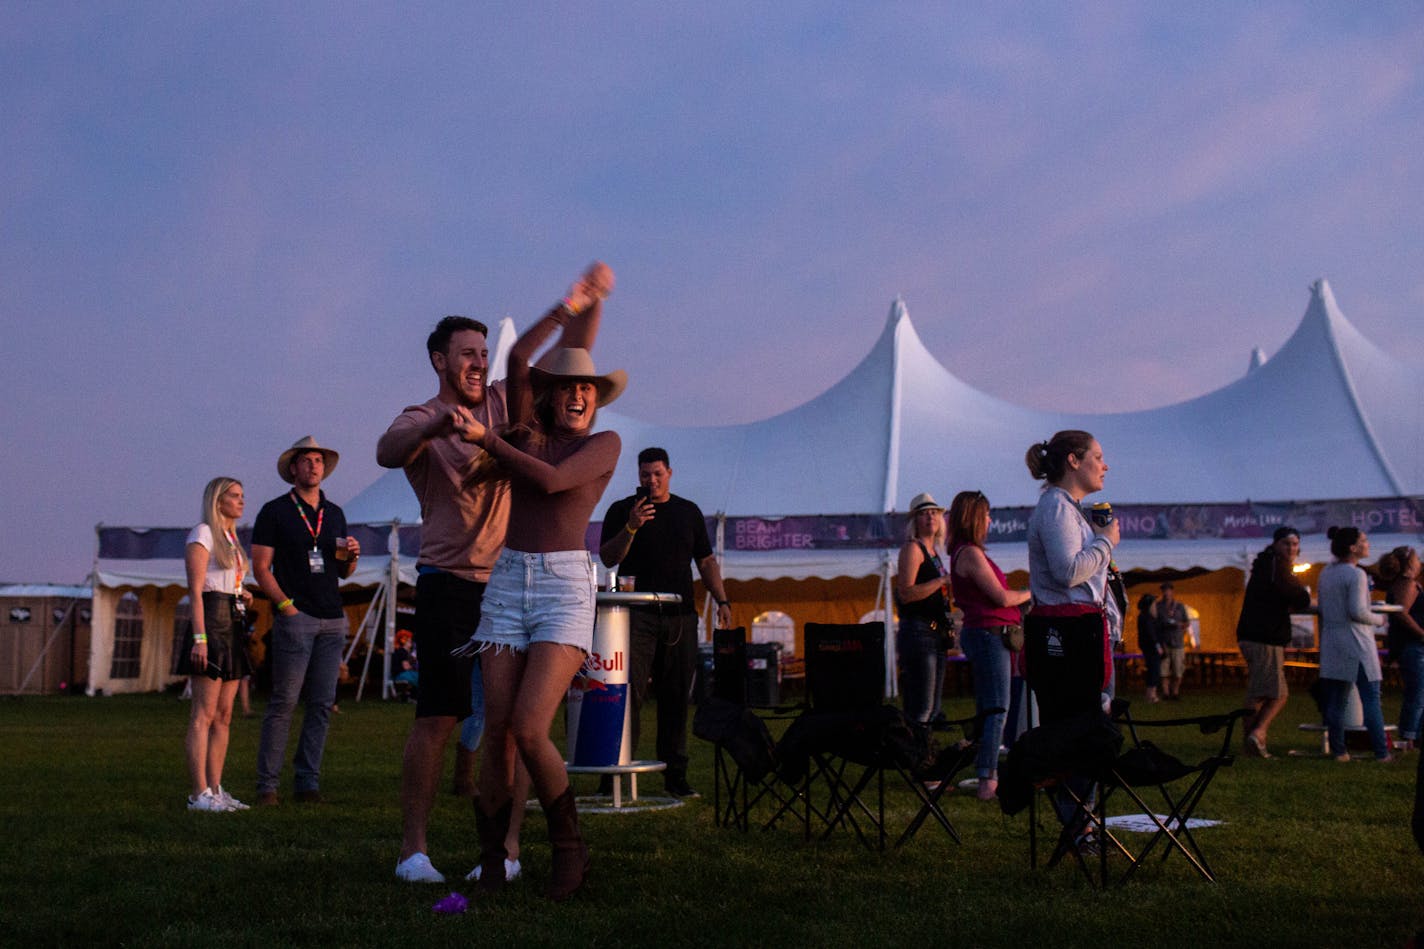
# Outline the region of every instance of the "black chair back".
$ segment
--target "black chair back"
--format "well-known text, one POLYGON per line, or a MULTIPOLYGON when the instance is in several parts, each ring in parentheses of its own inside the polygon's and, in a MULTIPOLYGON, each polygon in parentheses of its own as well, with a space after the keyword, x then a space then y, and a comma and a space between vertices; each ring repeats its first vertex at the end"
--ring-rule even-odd
POLYGON ((714 629, 713 634, 713 673, 712 696, 739 705, 747 705, 747 675, 748 665, 745 627, 730 629, 714 629))
POLYGON ((806 687, 812 709, 818 712, 853 712, 879 709, 884 703, 885 655, 885 628, 882 622, 860 624, 829 624, 807 623, 805 629, 806 687))

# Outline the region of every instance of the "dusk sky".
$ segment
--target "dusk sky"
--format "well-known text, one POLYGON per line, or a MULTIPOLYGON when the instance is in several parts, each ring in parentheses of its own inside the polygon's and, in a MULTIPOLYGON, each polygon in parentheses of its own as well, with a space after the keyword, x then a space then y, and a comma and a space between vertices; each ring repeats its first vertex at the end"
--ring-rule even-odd
MULTIPOLYGON (((1254 345, 1274 354, 1300 321, 1313 279, 1328 278, 1345 315, 1373 342, 1423 366, 1424 10, 1417 2, 1072 4, 621 3, 7 3, 0 12, 0 399, 0 581, 81 582, 92 565, 96 525, 191 526, 207 479, 227 473, 246 482, 249 525, 261 503, 280 492, 276 455, 306 433, 343 453, 327 492, 342 503, 377 478, 374 442, 401 408, 435 393, 423 338, 447 312, 529 325, 595 257, 618 271, 595 359, 631 374, 619 412, 668 424, 725 424, 767 417, 818 395, 863 358, 899 294, 927 347, 953 372, 986 392, 1031 406, 1122 412, 1193 398, 1242 375, 1254 345)), ((1310 400, 1308 380, 1281 399, 1310 400)))

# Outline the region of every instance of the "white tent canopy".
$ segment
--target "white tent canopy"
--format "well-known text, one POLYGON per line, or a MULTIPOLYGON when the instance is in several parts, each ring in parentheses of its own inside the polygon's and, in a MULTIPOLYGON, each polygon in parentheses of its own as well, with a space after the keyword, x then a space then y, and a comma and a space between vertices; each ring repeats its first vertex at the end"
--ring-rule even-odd
POLYGON ((636 449, 649 445, 667 447, 677 472, 678 491, 710 509, 738 515, 781 515, 902 510, 920 490, 947 495, 967 486, 984 490, 996 507, 1033 505, 1039 491, 1022 462, 1028 445, 1064 428, 1087 429, 1102 441, 1112 469, 1105 494, 1115 503, 1238 502, 1247 499, 1308 499, 1412 496, 1424 493, 1424 411, 1416 394, 1415 372, 1366 340, 1342 315, 1326 282, 1316 282, 1303 320, 1277 355, 1235 382, 1196 399, 1157 409, 1119 414, 1070 414, 1023 408, 974 389, 941 365, 920 341, 903 302, 896 299, 880 338, 860 364, 824 394, 781 415, 745 425, 683 428, 653 425, 605 411, 599 420, 622 435, 625 447, 614 485, 636 482, 636 449))
MULTIPOLYGON (((625 449, 596 518, 636 480, 636 453, 651 444, 667 448, 677 474, 677 491, 712 513, 760 517, 902 511, 914 494, 928 489, 943 500, 968 486, 985 491, 996 509, 1034 504, 1039 486, 1027 473, 1022 459, 1029 445, 1067 427, 1090 430, 1102 441, 1112 469, 1104 496, 1115 504, 1236 503, 1254 499, 1297 501, 1356 498, 1410 498, 1424 494, 1424 411, 1409 367, 1364 338, 1342 314, 1326 281, 1313 284, 1308 306, 1296 331, 1271 360, 1254 353, 1243 378, 1198 398, 1156 409, 1120 414, 1072 414, 1026 408, 978 391, 938 363, 918 337, 903 300, 894 300, 884 329, 864 359, 832 388, 798 407, 764 420, 732 426, 665 426, 602 409, 599 426, 619 431, 625 449)), ((881 572, 881 550, 729 551, 724 570, 731 578, 867 575, 881 572)), ((1241 566, 1261 544, 1258 538, 1195 538, 1179 540, 1130 540, 1119 549, 1123 568, 1241 566)), ((345 507, 352 521, 418 521, 418 507, 399 470, 386 473, 345 507)), ((1024 551, 1007 544, 994 551, 1005 568, 1023 567, 1024 551)), ((1376 533, 1416 534, 1420 527, 1407 523, 1377 528, 1376 533)), ((512 326, 503 326, 498 350, 506 353, 512 326)))

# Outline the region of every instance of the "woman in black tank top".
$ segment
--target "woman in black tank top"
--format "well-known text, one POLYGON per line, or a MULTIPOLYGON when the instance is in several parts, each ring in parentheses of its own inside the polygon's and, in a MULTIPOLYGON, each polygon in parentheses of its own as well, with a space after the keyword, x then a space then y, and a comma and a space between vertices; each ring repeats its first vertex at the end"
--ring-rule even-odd
POLYGON ((896 585, 899 621, 896 640, 899 663, 899 680, 905 716, 912 726, 928 733, 928 724, 939 711, 945 668, 945 652, 951 646, 946 572, 942 555, 945 532, 944 511, 927 492, 912 499, 906 543, 901 547, 896 585))

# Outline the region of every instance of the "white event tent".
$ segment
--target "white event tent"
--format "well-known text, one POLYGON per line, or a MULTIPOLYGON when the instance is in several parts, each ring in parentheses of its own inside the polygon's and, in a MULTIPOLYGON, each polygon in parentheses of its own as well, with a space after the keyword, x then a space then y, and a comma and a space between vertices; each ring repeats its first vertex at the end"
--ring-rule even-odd
MULTIPOLYGON (((928 352, 898 298, 866 358, 826 392, 780 415, 747 424, 691 427, 661 425, 603 409, 598 426, 619 431, 625 448, 611 486, 594 516, 636 484, 636 451, 657 444, 670 452, 677 493, 696 501, 715 521, 724 574, 731 582, 874 578, 878 591, 874 605, 883 609, 902 521, 894 516, 917 492, 929 490, 945 504, 960 489, 982 489, 995 507, 996 533, 990 551, 1006 572, 1026 568, 1021 524, 1039 489, 1022 462, 1027 447, 1061 429, 1082 428, 1103 444, 1111 468, 1103 496, 1131 523, 1137 505, 1141 527, 1126 531, 1116 559, 1124 570, 1245 568, 1275 523, 1287 518, 1303 532, 1304 557, 1319 563, 1328 558, 1324 525, 1349 518, 1379 535, 1424 534, 1419 495, 1424 495, 1424 407, 1418 398, 1412 368, 1367 340, 1343 315, 1324 279, 1313 284, 1304 317, 1280 351, 1268 361, 1256 350, 1242 379, 1195 399, 1151 410, 1095 415, 1029 409, 984 393, 957 378, 928 352)), ((103 537, 95 587, 95 660, 101 653, 105 619, 112 639, 112 590, 167 584, 182 586, 181 549, 176 562, 158 563, 103 557, 103 537)), ((419 523, 419 507, 401 471, 388 471, 344 506, 349 522, 382 527, 419 523)), ((375 583, 388 574, 390 560, 365 557, 356 583, 375 583)), ((506 319, 497 338, 495 365, 503 368, 514 326, 506 319)), ((401 531, 403 580, 416 544, 408 526, 401 531)), ((1397 540, 1376 536, 1377 552, 1397 540)))

